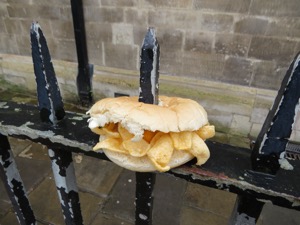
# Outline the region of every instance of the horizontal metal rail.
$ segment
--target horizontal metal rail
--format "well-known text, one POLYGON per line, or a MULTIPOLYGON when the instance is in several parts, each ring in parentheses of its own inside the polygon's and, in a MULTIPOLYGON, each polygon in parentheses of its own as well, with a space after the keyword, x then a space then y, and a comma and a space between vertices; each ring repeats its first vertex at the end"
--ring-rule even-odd
MULTIPOLYGON (((181 178, 190 182, 199 184, 253 198, 263 202, 269 201, 276 205, 293 209, 300 210, 300 184, 297 178, 300 173, 300 160, 295 160, 288 162, 293 166, 294 170, 279 170, 276 176, 252 171, 250 157, 251 153, 250 149, 234 147, 229 145, 213 142, 206 142, 211 152, 211 158, 206 164, 200 167, 194 165, 193 161, 187 164, 169 171, 166 175, 171 175, 181 178)), ((104 153, 91 151, 92 147, 98 142, 98 136, 93 134, 86 125, 87 116, 83 114, 66 112, 66 116, 60 123, 58 128, 44 123, 40 123, 39 116, 36 106, 20 104, 12 102, 0 103, 0 133, 6 136, 11 136, 23 139, 28 139, 34 142, 39 142, 51 148, 60 148, 65 151, 78 152, 104 160, 108 160, 104 153)))

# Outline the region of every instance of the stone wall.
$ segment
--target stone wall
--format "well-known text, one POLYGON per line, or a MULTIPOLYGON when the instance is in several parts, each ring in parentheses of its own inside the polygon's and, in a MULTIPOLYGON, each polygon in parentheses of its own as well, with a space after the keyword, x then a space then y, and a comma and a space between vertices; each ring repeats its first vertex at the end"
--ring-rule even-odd
MULTIPOLYGON (((300 9, 298 0, 182 0, 83 0, 90 62, 96 65, 134 70, 139 70, 139 48, 148 26, 156 27, 159 42, 161 46, 161 73, 177 76, 184 76, 260 88, 277 89, 290 61, 300 49, 300 9)), ((24 55, 30 55, 29 38, 29 28, 32 20, 38 20, 47 38, 53 58, 69 61, 77 61, 72 24, 72 18, 69 0, 7 0, 0 3, 0 52, 24 55)))
MULTIPOLYGON (((160 67, 160 93, 192 98, 200 102, 207 109, 211 123, 215 124, 218 132, 217 139, 237 145, 248 145, 251 139, 255 139, 271 105, 284 75, 293 58, 300 49, 300 13, 299 0, 147 0, 83 0, 88 47, 89 60, 95 67, 93 82, 95 99, 110 96, 117 92, 135 95, 138 89, 139 51, 144 36, 148 27, 155 27, 161 48, 160 67)), ((29 35, 29 30, 32 20, 39 21, 47 40, 60 86, 65 99, 72 101, 76 95, 75 79, 77 74, 76 53, 70 4, 70 0, 5 0, 0 2, 0 78, 26 87, 31 91, 35 90, 29 35)), ((292 136, 296 140, 300 140, 300 116, 298 116, 295 130, 292 136)))

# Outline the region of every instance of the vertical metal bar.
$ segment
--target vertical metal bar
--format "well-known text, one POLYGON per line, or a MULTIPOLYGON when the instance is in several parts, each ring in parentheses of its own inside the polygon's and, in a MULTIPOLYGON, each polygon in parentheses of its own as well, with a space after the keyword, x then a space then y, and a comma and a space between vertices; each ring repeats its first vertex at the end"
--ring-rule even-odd
POLYGON ((146 173, 136 172, 136 198, 135 203, 136 207, 135 214, 135 224, 138 225, 151 225, 152 223, 152 218, 153 200, 153 196, 152 196, 156 178, 156 174, 154 173, 146 173))
POLYGON ((263 208, 264 204, 263 202, 258 201, 254 198, 243 196, 238 195, 237 198, 234 209, 231 216, 229 223, 229 225, 255 225, 260 215, 263 208))
POLYGON ((83 105, 89 105, 93 102, 92 91, 92 87, 93 65, 89 65, 88 58, 87 45, 86 38, 84 18, 83 5, 82 0, 71 0, 71 4, 73 21, 74 32, 76 44, 78 64, 78 68, 77 85, 78 93, 80 100, 83 105))
MULTIPOLYGON (((158 104, 158 98, 159 58, 159 46, 155 35, 155 31, 153 28, 149 28, 142 45, 141 52, 140 82, 140 86, 139 101, 150 104, 158 104)), ((156 177, 155 173, 144 173, 136 172, 136 201, 135 224, 138 225, 152 225, 152 220, 153 197, 152 195, 156 177)))
POLYGON ((277 172, 280 166, 279 161, 280 158, 284 152, 289 138, 291 134, 293 125, 295 120, 295 115, 299 108, 300 88, 300 54, 298 54, 290 66, 283 80, 277 96, 271 109, 265 121, 261 131, 259 134, 252 153, 252 164, 254 169, 263 172, 274 174, 277 172))
POLYGON ((73 163, 72 157, 72 153, 70 152, 59 149, 49 149, 49 154, 52 164, 52 168, 59 197, 64 217, 66 224, 79 225, 83 224, 79 199, 78 191, 73 163))
MULTIPOLYGON (((37 84, 39 109, 42 121, 56 125, 57 121, 63 119, 65 115, 63 104, 56 78, 49 51, 47 45, 46 40, 38 23, 33 23, 31 27, 31 36, 32 54, 37 84)), ((63 213, 66 224, 82 224, 82 218, 74 169, 72 161, 72 153, 58 149, 49 150, 49 155, 52 162, 52 168, 57 188, 58 194, 60 198, 63 213)))
POLYGON ((11 201, 17 217, 20 224, 25 225, 36 224, 36 220, 28 199, 24 185, 16 165, 10 146, 9 142, 7 137, 1 134, 0 135, 0 176, 5 186, 7 192, 11 201))
POLYGON ((158 97, 159 85, 158 81, 159 77, 159 62, 160 50, 159 45, 157 41, 155 31, 153 28, 149 28, 146 34, 141 48, 140 71, 140 86, 139 101, 150 104, 158 104, 158 97))
POLYGON ((32 56, 37 85, 37 90, 39 106, 40 114, 42 122, 49 122, 55 124, 65 116, 65 113, 59 87, 57 81, 50 54, 45 37, 44 36, 40 26, 37 22, 33 22, 31 26, 30 32, 32 52, 32 56))

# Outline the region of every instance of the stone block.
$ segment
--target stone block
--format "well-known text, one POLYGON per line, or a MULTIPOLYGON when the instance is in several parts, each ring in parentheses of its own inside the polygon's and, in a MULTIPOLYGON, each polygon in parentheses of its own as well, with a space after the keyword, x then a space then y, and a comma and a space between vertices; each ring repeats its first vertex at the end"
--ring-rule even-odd
POLYGON ((26 5, 24 4, 25 5, 15 4, 9 4, 11 5, 7 5, 7 10, 9 17, 26 18, 27 16, 26 5))
POLYGON ((238 84, 248 86, 250 83, 252 75, 253 69, 252 61, 245 58, 239 57, 227 57, 226 60, 224 67, 223 76, 218 79, 221 81, 226 82, 232 84, 238 84))
POLYGON ((254 68, 253 73, 253 79, 251 83, 251 86, 261 88, 274 90, 278 90, 282 82, 283 76, 284 78, 285 73, 284 71, 288 69, 286 68, 281 68, 273 61, 257 61, 253 63, 254 68))
MULTIPOLYGON (((73 158, 79 157, 82 159, 78 163, 74 163, 75 171, 78 187, 82 190, 89 193, 93 193, 95 195, 104 197, 108 196, 112 189, 122 170, 123 169, 108 161, 100 160, 95 158, 77 155, 73 158)), ((75 162, 77 160, 72 160, 75 162)))
POLYGON ((215 41, 215 52, 219 54, 231 55, 236 56, 246 56, 248 52, 249 44, 250 46, 251 37, 247 35, 227 34, 216 34, 215 41))
POLYGON ((249 138, 250 138, 254 141, 256 140, 258 135, 262 128, 262 124, 252 124, 251 130, 250 131, 249 138))
POLYGON ((135 9, 133 8, 125 8, 124 10, 125 22, 133 25, 133 29, 134 28, 137 26, 142 26, 146 30, 148 26, 148 11, 140 8, 135 9))
MULTIPOLYGON (((9 17, 8 11, 7 8, 7 3, 5 2, 1 2, 0 5, 0 14, 2 18, 6 18, 9 17)), ((3 30, 2 31, 3 33, 3 30)))
POLYGON ((282 18, 276 18, 272 20, 269 24, 268 28, 266 32, 266 35, 271 36, 286 38, 287 37, 295 38, 299 38, 300 36, 300 18, 296 17, 295 18, 291 17, 286 18, 284 17, 282 18))
POLYGON ((87 22, 91 22, 106 23, 104 22, 111 23, 119 23, 123 22, 124 14, 123 9, 121 8, 116 7, 108 8, 103 8, 92 6, 94 7, 88 6, 84 8, 85 21, 87 22))
POLYGON ((0 22, 0 32, 3 33, 7 33, 6 27, 4 22, 2 19, 0 22))
POLYGON ((71 80, 75 81, 76 79, 77 74, 78 70, 78 66, 77 63, 70 62, 57 60, 52 60, 53 65, 57 76, 58 78, 62 78, 66 80, 71 80))
POLYGON ((138 6, 138 0, 102 0, 101 2, 102 6, 112 6, 117 7, 115 6, 120 7, 129 7, 138 6))
POLYGON ((7 9, 10 17, 19 18, 30 18, 36 20, 37 20, 41 18, 50 19, 60 19, 60 8, 56 6, 51 5, 43 5, 17 4, 10 4, 7 9))
POLYGON ((225 62, 225 58, 224 55, 216 54, 205 54, 198 52, 194 52, 188 51, 190 52, 184 52, 184 54, 181 60, 182 68, 181 74, 192 77, 200 79, 219 80, 222 76, 225 62))
POLYGON ((252 0, 242 0, 237 2, 232 0, 195 0, 193 4, 194 9, 199 10, 206 10, 224 12, 244 13, 246 13, 248 12, 251 1, 252 0))
POLYGON ((192 0, 143 0, 141 3, 141 5, 145 7, 160 8, 190 8, 192 4, 192 0))
POLYGON ((159 69, 161 74, 177 75, 179 76, 186 75, 188 71, 184 71, 184 73, 182 73, 182 52, 178 50, 174 49, 165 49, 161 46, 160 61, 160 67, 159 69))
POLYGON ((96 0, 84 0, 83 3, 84 6, 92 6, 96 7, 94 6, 98 7, 102 4, 100 2, 102 1, 96 0))
POLYGON ((1 216, 0 219, 0 223, 4 225, 8 225, 19 224, 19 222, 14 212, 10 212, 2 218, 1 216))
POLYGON ((234 32, 237 33, 241 33, 255 35, 264 35, 266 32, 268 28, 269 22, 266 18, 252 17, 247 16, 249 17, 242 17, 238 20, 235 23, 234 28, 234 32))
POLYGON ((180 221, 182 204, 184 198, 184 194, 186 190, 187 182, 178 178, 176 178, 164 175, 157 174, 156 177, 155 185, 153 193, 154 198, 153 211, 153 224, 158 225, 172 224, 173 225, 180 225, 180 221))
MULTIPOLYGON (((202 13, 204 14, 199 14, 197 20, 198 26, 196 27, 202 31, 219 32, 232 32, 233 29, 234 19, 233 15, 227 14, 216 14, 202 13)), ((194 24, 192 21, 190 22, 193 24, 194 24)))
POLYGON ((148 23, 150 27, 158 27, 161 29, 166 29, 164 28, 171 29, 192 29, 196 30, 199 29, 197 22, 197 17, 199 16, 195 13, 191 12, 192 13, 186 13, 185 11, 175 10, 177 11, 173 11, 158 9, 154 9, 156 10, 149 10, 148 17, 148 23))
POLYGON ((168 52, 171 50, 176 49, 181 50, 183 45, 183 33, 181 30, 169 29, 165 29, 163 30, 159 30, 161 31, 157 32, 157 38, 160 45, 161 52, 168 52))
POLYGON ((181 8, 188 9, 192 9, 193 1, 194 0, 178 0, 178 7, 181 8))
POLYGON ((228 219, 218 215, 216 215, 212 212, 199 210, 195 208, 186 206, 182 208, 180 223, 182 225, 197 225, 201 224, 206 225, 210 224, 217 225, 223 225, 228 223, 228 219))
POLYGON ((266 203, 263 208, 261 215, 258 222, 262 225, 268 224, 277 225, 287 224, 292 225, 296 225, 300 223, 300 212, 295 210, 292 210, 274 205, 270 203, 266 203))
MULTIPOLYGON (((15 76, 17 75, 11 76, 13 75, 5 75, 5 80, 9 82, 10 83, 20 86, 24 86, 22 87, 26 86, 26 79, 24 77, 20 76, 15 76)), ((5 73, 6 73, 5 69, 4 72, 5 73)))
POLYGON ((0 37, 0 52, 1 52, 9 54, 19 54, 18 46, 16 44, 16 39, 15 35, 11 34, 1 34, 0 37))
POLYGON ((225 112, 225 113, 219 110, 210 110, 205 107, 208 113, 208 118, 210 122, 210 123, 214 125, 217 132, 225 133, 225 134, 229 133, 229 129, 232 119, 232 113, 228 112, 225 112))
POLYGON ((268 114, 269 110, 269 108, 253 108, 251 117, 250 121, 253 123, 263 124, 268 114))
POLYGON ((52 59, 57 59, 69 61, 75 61, 77 60, 77 56, 76 49, 75 40, 59 39, 52 39, 47 38, 48 45, 52 59))
POLYGON ((137 64, 139 53, 139 49, 136 47, 128 45, 115 45, 108 43, 104 43, 105 59, 105 65, 111 67, 121 68, 135 70, 133 69, 137 69, 137 64))
MULTIPOLYGON (((144 39, 147 32, 147 27, 145 26, 133 26, 133 39, 134 45, 136 45, 140 47, 141 47, 144 39)), ((158 38, 158 43, 160 43, 160 41, 158 38)))
POLYGON ((193 32, 189 31, 185 33, 185 39, 184 50, 187 51, 197 51, 203 53, 210 53, 212 52, 212 48, 214 41, 215 36, 211 33, 195 32, 193 32))
POLYGON ((232 146, 240 147, 242 148, 249 149, 250 144, 251 140, 249 138, 249 134, 247 134, 247 137, 238 135, 233 135, 229 134, 228 137, 228 144, 232 146))
POLYGON ((122 219, 121 219, 111 216, 105 214, 99 213, 92 222, 91 225, 97 225, 101 224, 110 225, 134 225, 134 222, 129 222, 122 219))
POLYGON ((18 139, 12 137, 8 137, 9 139, 10 146, 12 151, 14 155, 14 157, 18 156, 18 155, 32 144, 32 142, 28 140, 24 140, 18 139))
MULTIPOLYGON (((70 4, 70 2, 68 2, 68 4, 61 8, 60 9, 60 20, 72 21, 73 17, 72 19, 72 12, 70 4)), ((85 13, 84 16, 86 17, 85 13)), ((85 21, 86 23, 86 20, 85 21)))
MULTIPOLYGON (((231 214, 232 210, 234 206, 236 195, 229 192, 222 191, 191 183, 188 183, 187 189, 185 195, 183 203, 186 206, 196 208, 202 211, 206 211, 213 212, 216 216, 220 216, 225 218, 229 218, 231 214)), ((211 224, 209 223, 202 223, 205 224, 211 224)), ((201 218, 200 216, 197 218, 201 218)))
POLYGON ((87 42, 88 41, 92 40, 91 39, 95 40, 99 42, 103 41, 106 42, 111 42, 112 40, 112 25, 107 23, 101 23, 91 22, 87 22, 85 25, 87 42))
POLYGON ((300 8, 298 7, 299 3, 298 0, 287 0, 283 2, 284 1, 278 0, 254 0, 252 3, 249 11, 251 15, 274 16, 273 17, 279 16, 277 17, 298 17, 300 13, 300 8))
POLYGON ((88 39, 87 41, 88 55, 89 59, 89 63, 95 65, 95 64, 100 65, 104 65, 103 52, 103 43, 101 41, 93 40, 88 39))
POLYGON ((120 44, 121 45, 133 45, 133 27, 131 24, 119 23, 116 23, 112 24, 112 43, 116 45, 120 44))
POLYGON ((250 117, 241 115, 234 114, 232 120, 232 122, 230 126, 230 133, 234 135, 237 135, 246 137, 250 132, 252 124, 250 121, 250 117))
POLYGON ((51 20, 50 22, 52 30, 52 34, 54 38, 59 38, 74 39, 74 35, 73 22, 71 21, 65 21, 55 20, 51 20))
POLYGON ((8 34, 17 34, 17 33, 22 31, 21 26, 20 20, 16 19, 6 18, 2 21, 4 21, 6 29, 8 34))
POLYGON ((18 35, 20 36, 16 36, 16 43, 18 46, 20 56, 21 55, 31 55, 31 48, 30 39, 29 35, 24 36, 18 35))
POLYGON ((122 220, 123 221, 134 222, 135 212, 135 173, 131 171, 128 170, 124 170, 115 185, 108 200, 104 206, 102 210, 102 212, 108 215, 116 217, 122 220))

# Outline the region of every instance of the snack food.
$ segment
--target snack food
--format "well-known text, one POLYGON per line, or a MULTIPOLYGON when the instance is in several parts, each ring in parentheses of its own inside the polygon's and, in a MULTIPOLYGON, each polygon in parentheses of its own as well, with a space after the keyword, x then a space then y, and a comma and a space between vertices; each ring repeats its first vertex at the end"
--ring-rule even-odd
POLYGON ((214 126, 208 124, 207 114, 203 107, 193 100, 174 97, 159 96, 159 105, 146 104, 138 101, 138 97, 129 97, 107 98, 101 100, 94 104, 91 109, 86 113, 90 115, 89 124, 89 128, 94 132, 100 135, 99 143, 94 146, 93 150, 103 150, 110 160, 123 167, 134 171, 145 172, 153 171, 157 170, 163 172, 175 167, 183 164, 195 157, 197 158, 197 165, 201 165, 206 162, 210 155, 209 150, 204 141, 205 140, 214 136, 215 133, 214 126))

